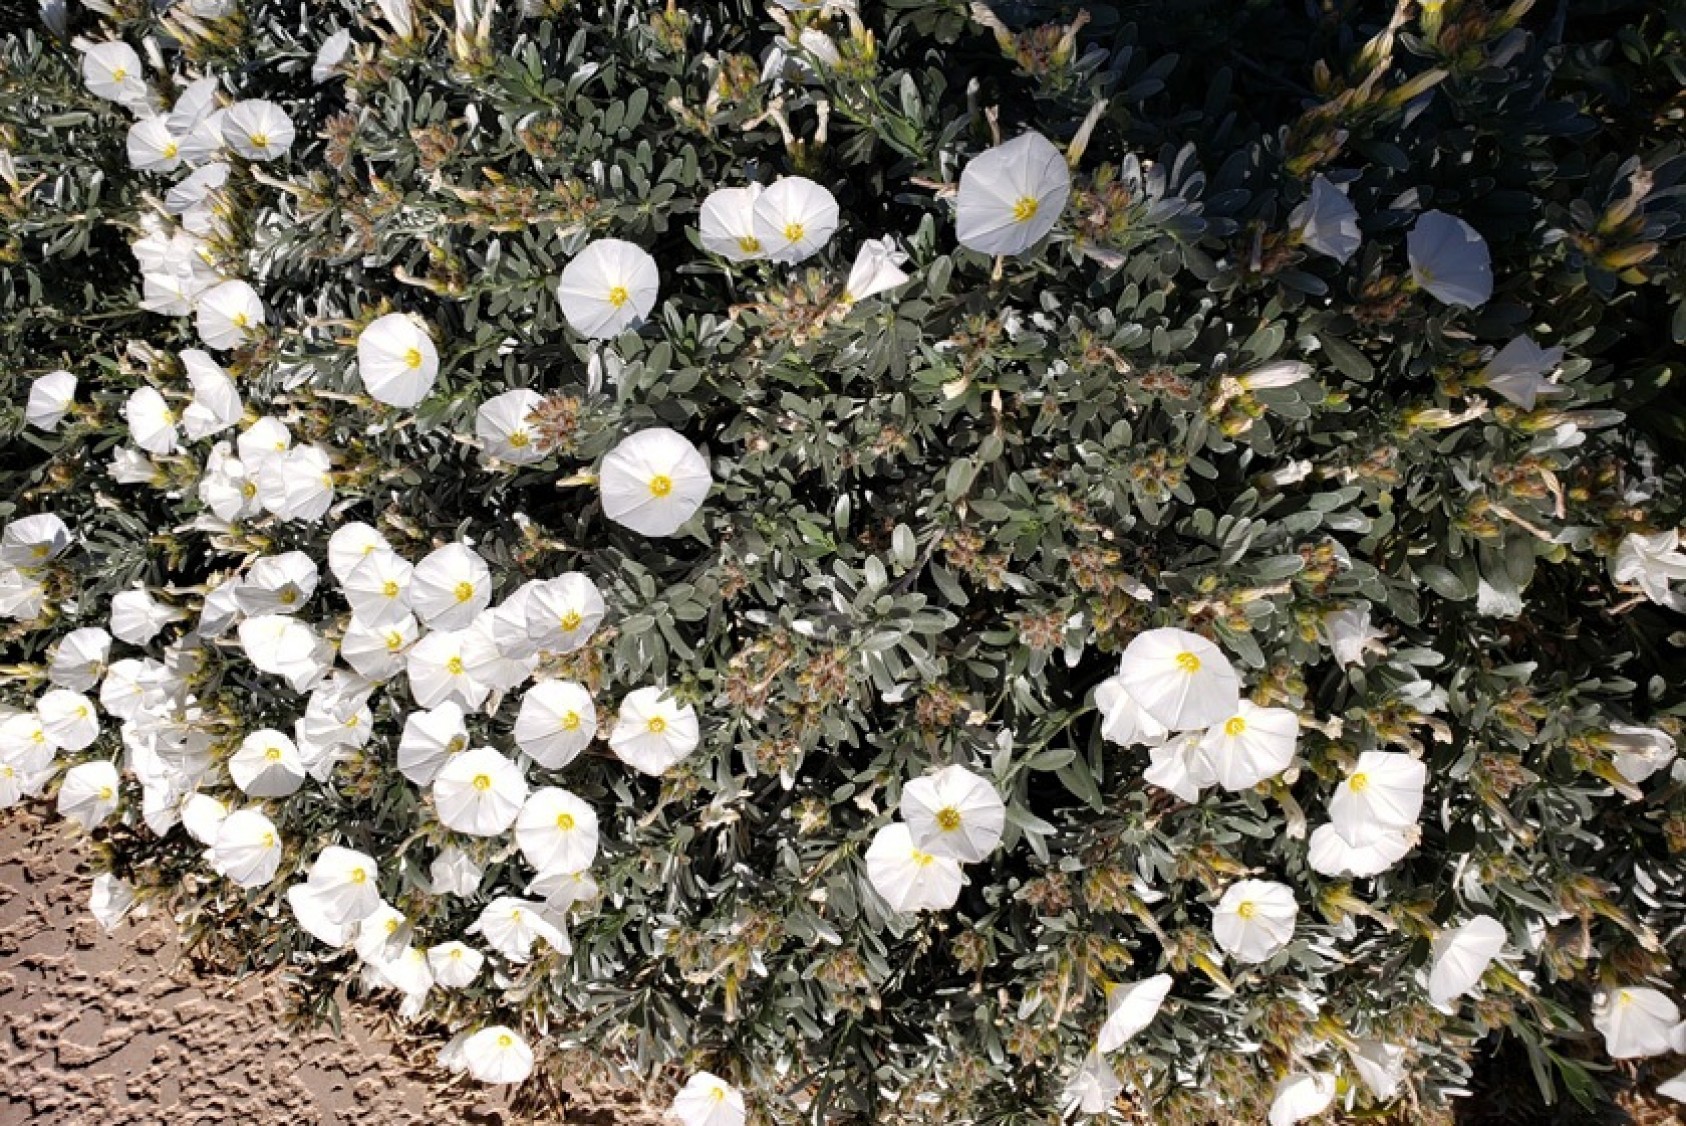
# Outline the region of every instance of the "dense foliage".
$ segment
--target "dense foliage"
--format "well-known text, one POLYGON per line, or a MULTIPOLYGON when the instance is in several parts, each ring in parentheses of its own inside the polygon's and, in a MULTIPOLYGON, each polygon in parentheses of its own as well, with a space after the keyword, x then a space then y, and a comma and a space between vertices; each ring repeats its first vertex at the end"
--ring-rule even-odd
POLYGON ((176 914, 225 965, 288 968, 318 1014, 348 977, 407 996, 405 1013, 451 1034, 517 1029, 545 1078, 622 1067, 664 1082, 704 1068, 742 1089, 757 1120, 1040 1121, 1093 1095, 1153 1122, 1257 1121, 1302 1099, 1436 1115, 1495 1036, 1523 1043, 1542 1087, 1591 1105, 1634 1076, 1622 1039, 1609 1014, 1637 997, 1668 1026, 1686 937, 1686 770, 1672 755, 1686 710, 1679 592, 1686 413, 1676 391, 1686 339, 1686 7, 1651 3, 1041 3, 568 0, 53 3, 0 42, 0 518, 57 514, 72 536, 43 550, 16 532, 0 580, 11 718, 0 725, 7 802, 43 792, 89 825, 110 873, 97 904, 109 918, 134 894, 176 914), (496 748, 533 788, 564 787, 594 810, 601 836, 587 878, 533 891, 533 852, 507 832, 462 831, 399 756, 419 677, 255 657, 266 562, 298 551, 324 571, 291 591, 329 661, 355 625, 328 537, 361 521, 410 564, 462 542, 488 564, 474 592, 505 606, 526 582, 582 572, 602 594, 603 621, 584 643, 493 655, 523 667, 464 708, 469 746, 496 748), (1290 764, 1237 787, 1167 779, 1178 736, 1104 737, 1124 648, 1166 626, 1215 641, 1252 705, 1298 715, 1290 764), (986 779, 1005 804, 1005 833, 946 910, 894 911, 864 862, 911 781, 955 763, 986 779), (1049 139, 1071 167, 1069 204, 1028 252, 993 257, 956 242, 969 162, 1030 131, 1049 139), (1376 875, 1326 875, 1309 846, 1367 752, 1405 753, 1427 766, 1423 813, 1376 875), (830 190, 841 217, 822 250, 794 263, 716 253, 699 213, 711 192, 798 175, 830 190), (630 435, 662 427, 704 455, 713 488, 675 535, 647 534, 606 513, 605 458, 630 435), (660 285, 648 315, 589 338, 557 292, 563 267, 606 238, 647 250, 660 285), (305 932, 288 897, 334 845, 373 859, 396 945, 305 932), (28 732, 76 726, 44 693, 95 690, 49 670, 70 630, 111 628, 97 739, 38 762, 28 732), (192 159, 130 132, 207 76, 206 107, 270 102, 291 120, 290 145, 253 117, 192 159), (602 738, 552 766, 512 733, 533 677, 585 686, 602 738), (701 746, 657 777, 606 741, 644 687, 695 711, 701 746), (377 395, 359 337, 396 311, 436 346, 438 378, 413 407, 377 395), (327 467, 219 516, 240 444, 266 416, 327 467), (1254 960, 1213 936, 1219 901, 1243 879, 1292 891, 1292 940, 1254 960), (1425 240, 1438 215, 1459 219, 1491 255, 1491 291, 1453 302, 1425 240), (228 765, 259 731, 294 732, 311 769, 299 788, 268 795, 228 765), (1113 985, 1167 974, 1170 994, 1122 1052, 1091 1055, 1113 985), (278 838, 279 867, 242 880, 216 836, 229 809, 261 813, 278 838), (1496 919, 1501 950, 1449 999, 1429 993, 1456 927, 1496 919), (463 940, 489 957, 466 987, 410 986, 392 958, 463 940), (488 905, 534 894, 550 935, 525 957, 486 935, 488 905), (887 235, 908 279, 867 297, 844 290, 858 248, 887 235), (92 47, 122 40, 146 69, 139 93, 101 96, 137 76, 86 78, 92 47), (61 368, 77 379, 63 421, 24 416, 41 377, 61 368), (262 321, 212 302, 185 280, 249 282, 262 321), (239 390, 233 418, 198 388, 207 346, 239 390), (500 430, 481 405, 516 388, 535 392, 500 430), (87 770, 120 767, 113 808, 87 770), (164 264, 177 237, 201 264, 164 264))

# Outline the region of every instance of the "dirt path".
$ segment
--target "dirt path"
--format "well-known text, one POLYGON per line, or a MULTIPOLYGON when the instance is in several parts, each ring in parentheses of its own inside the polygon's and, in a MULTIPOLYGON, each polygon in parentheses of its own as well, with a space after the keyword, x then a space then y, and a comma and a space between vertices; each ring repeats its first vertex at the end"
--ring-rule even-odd
MULTIPOLYGON (((294 1035, 281 1029, 281 988, 272 981, 225 982, 195 974, 181 958, 169 919, 130 917, 109 937, 86 910, 91 877, 83 865, 85 849, 67 824, 14 810, 0 817, 0 1122, 0 1126, 203 1126, 240 1123, 250 1126, 389 1126, 513 1126, 515 1120, 479 1086, 447 1086, 430 1050, 407 1059, 352 1006, 346 1008, 343 1039, 326 1030, 294 1035)), ((660 1118, 629 1105, 629 1100, 583 1102, 545 1121, 652 1126, 660 1118)))

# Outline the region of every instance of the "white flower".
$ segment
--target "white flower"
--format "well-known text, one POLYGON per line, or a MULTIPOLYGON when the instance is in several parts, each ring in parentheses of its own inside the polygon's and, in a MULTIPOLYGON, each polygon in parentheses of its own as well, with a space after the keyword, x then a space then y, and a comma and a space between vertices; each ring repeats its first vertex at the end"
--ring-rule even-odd
POLYGON ((454 702, 447 701, 436 705, 432 710, 412 711, 406 717, 397 750, 397 763, 401 774, 419 786, 429 786, 447 760, 467 749, 468 739, 463 708, 454 702))
POLYGON ((645 536, 672 536, 700 509, 713 483, 707 462, 692 443, 669 428, 650 428, 623 439, 605 456, 600 473, 600 488, 605 515, 611 520, 645 536))
POLYGON ((22 567, 37 567, 62 554, 70 545, 72 539, 70 530, 61 517, 51 513, 43 513, 14 520, 6 524, 0 535, 0 562, 22 567))
POLYGON ((476 435, 482 444, 484 455, 517 464, 527 464, 542 460, 543 454, 537 447, 529 417, 544 400, 536 391, 523 388, 504 392, 483 402, 476 412, 476 435))
POLYGON ((1124 687, 1121 677, 1115 674, 1099 684, 1095 690, 1095 705, 1102 718, 1102 739, 1124 746, 1131 746, 1141 743, 1155 744, 1164 740, 1170 732, 1142 711, 1124 687))
POLYGON ((1505 927, 1491 916, 1477 915, 1459 926, 1443 930, 1433 943, 1428 988, 1430 998, 1436 1006, 1445 1009, 1454 1001, 1464 996, 1475 987, 1491 962, 1504 947, 1506 940, 1505 927))
POLYGON ((544 787, 533 792, 524 805, 515 824, 515 839, 523 855, 535 870, 542 873, 552 871, 575 872, 587 869, 596 855, 599 841, 598 818, 593 809, 576 795, 557 787, 544 787))
POLYGON ((1427 775, 1426 765, 1408 754, 1396 752, 1367 751, 1360 754, 1354 768, 1338 786, 1328 805, 1330 820, 1348 842, 1359 845, 1369 844, 1381 833, 1415 827, 1420 817, 1427 775))
POLYGON ((226 350, 239 347, 249 341, 254 330, 265 323, 264 307, 256 291, 243 280, 230 280, 209 288, 200 296, 197 306, 196 325, 200 338, 208 348, 226 350))
POLYGON ((354 616, 342 636, 339 649, 341 657, 361 676, 376 682, 390 679, 406 668, 408 652, 420 635, 419 626, 411 615, 405 614, 395 621, 380 625, 370 624, 354 616))
POLYGON ((342 589, 356 620, 372 628, 387 627, 409 617, 409 593, 414 567, 391 550, 376 548, 360 558, 342 579, 342 589))
POLYGON ((140 58, 126 43, 114 41, 100 43, 90 47, 84 52, 81 65, 82 77, 89 91, 99 97, 133 107, 145 103, 148 93, 140 58))
POLYGON ((745 1101, 741 1092, 721 1078, 705 1071, 693 1074, 674 1098, 669 1111, 685 1126, 743 1126, 747 1120, 745 1101))
POLYGON ((263 615, 243 621, 238 628, 239 641, 251 663, 260 671, 283 677, 296 691, 304 691, 326 674, 331 660, 331 650, 312 628, 287 615, 263 615))
POLYGON ((213 845, 222 823, 230 813, 228 806, 207 794, 193 792, 183 800, 180 807, 181 824, 193 839, 206 846, 213 845))
POLYGON ((392 27, 397 40, 410 39, 414 34, 414 20, 410 0, 374 0, 384 18, 392 27))
POLYGON ((280 420, 267 416, 258 419, 237 437, 236 444, 239 459, 246 467, 249 473, 254 474, 271 460, 279 460, 292 449, 292 438, 287 428, 280 420))
POLYGON ((170 133, 165 117, 153 117, 140 119, 130 127, 126 140, 127 155, 132 168, 140 172, 168 173, 176 170, 181 163, 179 140, 170 133))
POLYGON ((280 107, 269 101, 255 99, 238 102, 228 108, 221 117, 221 135, 229 147, 247 160, 266 161, 286 155, 296 134, 291 119, 280 107))
POLYGON ((121 720, 134 720, 143 709, 160 703, 163 695, 156 689, 162 668, 156 661, 125 659, 113 663, 106 672, 100 690, 100 705, 108 713, 121 720))
POLYGON ((959 181, 956 214, 957 239, 964 247, 989 255, 1018 256, 1031 249, 1052 231, 1068 204, 1071 188, 1070 171, 1065 158, 1052 143, 1038 133, 1029 132, 980 154, 968 162, 959 181))
POLYGON ((1288 709, 1259 707, 1243 699, 1236 714, 1207 730, 1199 745, 1212 778, 1226 790, 1234 792, 1251 788, 1287 769, 1294 757, 1299 726, 1298 717, 1288 709))
POLYGON ((570 572, 531 586, 525 606, 526 637, 540 649, 556 653, 574 652, 586 644, 604 618, 605 605, 601 592, 592 580, 583 573, 570 572))
POLYGON ((1111 1066, 1098 1051, 1091 1051, 1068 1081, 1062 1092, 1062 1103, 1067 1114, 1080 1113, 1094 1115, 1103 1114, 1113 1107, 1123 1089, 1123 1084, 1111 1066))
POLYGON ((507 896, 500 896, 488 903, 467 933, 481 935, 492 949, 511 961, 519 963, 529 961, 533 944, 541 939, 558 952, 567 953, 571 951, 571 945, 565 932, 545 914, 545 904, 507 896))
POLYGON ((660 279, 655 260, 639 246, 619 239, 600 239, 589 244, 563 268, 558 287, 558 296, 565 319, 571 328, 588 339, 610 339, 650 314, 658 297, 660 279))
POLYGON ((898 287, 911 280, 909 275, 899 267, 907 261, 907 255, 897 247, 893 239, 887 236, 876 240, 867 240, 861 245, 845 286, 841 299, 846 303, 857 302, 898 287))
POLYGON ((915 847, 933 855, 968 863, 981 861, 999 845, 1005 824, 1005 804, 989 781, 955 764, 930 775, 907 782, 901 793, 900 812, 909 829, 915 847))
POLYGON ((271 613, 296 613, 303 609, 318 585, 319 573, 313 560, 303 552, 294 551, 272 556, 265 556, 255 561, 238 587, 237 600, 243 612, 253 616, 271 613))
POLYGON ((703 248, 736 263, 764 258, 763 246, 755 231, 755 204, 762 191, 760 184, 743 187, 714 189, 705 199, 699 212, 699 235, 703 248))
POLYGON ((462 849, 452 846, 441 851, 432 861, 429 871, 430 890, 435 894, 467 897, 477 894, 484 870, 462 849))
MULTIPOLYGON (((180 357, 194 391, 193 401, 182 413, 182 426, 190 440, 198 440, 230 428, 240 422, 244 408, 233 380, 207 353, 196 349, 182 351, 180 357)), ((136 444, 147 448, 136 436, 136 444)))
POLYGON ((409 606, 424 624, 437 630, 460 630, 470 625, 480 612, 490 605, 492 590, 490 570, 484 559, 463 543, 451 543, 432 552, 415 565, 409 584, 409 606))
POLYGON ((513 737, 522 751, 540 765, 558 771, 579 755, 595 737, 597 726, 595 707, 590 693, 581 685, 572 681, 546 680, 536 684, 524 694, 513 729, 513 737))
POLYGON ((1174 980, 1170 975, 1162 973, 1128 985, 1109 987, 1106 994, 1108 1014, 1097 1036, 1096 1050, 1103 1053, 1115 1052, 1151 1023, 1162 1007, 1174 980))
POLYGON ((1298 1073, 1285 1076, 1276 1084, 1268 1118, 1269 1126, 1291 1126, 1320 1114, 1333 1103, 1337 1089, 1336 1076, 1332 1073, 1298 1073))
POLYGON ((247 734, 227 763, 230 776, 236 786, 248 796, 260 798, 284 797, 296 792, 303 784, 305 769, 296 745, 287 735, 274 729, 264 728, 247 734))
POLYGON ((1672 529, 1651 535, 1629 534, 1622 539, 1610 564, 1610 573, 1615 583, 1636 586, 1653 602, 1671 609, 1686 611, 1686 599, 1670 589, 1670 582, 1686 579, 1686 552, 1681 552, 1678 530, 1672 529))
POLYGON ((85 627, 70 631, 60 639, 48 664, 48 680, 56 686, 80 692, 90 691, 97 685, 104 673, 112 641, 111 635, 105 630, 97 627, 85 627))
POLYGON ((406 670, 412 695, 423 708, 437 708, 452 699, 468 710, 479 710, 493 687, 484 675, 499 657, 489 638, 474 629, 458 630, 434 630, 410 647, 406 655, 406 670))
POLYGON ((44 611, 46 602, 46 588, 34 572, 6 565, 0 567, 0 618, 9 618, 24 621, 32 621, 44 611))
POLYGON ((1202 735, 1197 732, 1174 736, 1149 748, 1150 765, 1143 773, 1144 780, 1175 795, 1184 801, 1192 804, 1199 800, 1201 791, 1215 783, 1207 757, 1201 749, 1202 735))
POLYGON ((130 435, 136 446, 150 453, 163 455, 172 453, 178 448, 179 436, 176 427, 176 416, 158 390, 148 386, 139 388, 131 394, 125 405, 125 414, 130 435))
POLYGON ((1612 724, 1609 733, 1597 737, 1597 744, 1614 752, 1613 764, 1618 773, 1628 782, 1638 785, 1672 762, 1676 754, 1676 745, 1673 738, 1660 729, 1627 724, 1612 724))
POLYGON ((808 178, 794 176, 783 177, 758 195, 753 202, 754 238, 760 243, 762 256, 771 261, 786 264, 800 262, 815 254, 827 244, 838 226, 839 208, 831 192, 808 178))
POLYGON ((1363 666, 1365 652, 1386 653, 1386 647, 1381 643, 1385 635, 1372 625, 1370 607, 1366 605, 1356 608, 1348 608, 1325 613, 1319 622, 1320 632, 1324 641, 1330 648, 1337 663, 1343 668, 1353 665, 1363 666))
POLYGON ((427 960, 435 980, 442 988, 455 989, 465 988, 475 980, 484 964, 485 958, 479 951, 459 941, 452 941, 431 946, 427 951, 427 960))
POLYGON ((127 881, 108 872, 96 876, 92 883, 89 905, 90 911, 106 934, 112 933, 137 901, 133 886, 127 881))
POLYGON ((354 934, 354 947, 360 959, 366 963, 376 965, 392 961, 401 955, 408 945, 413 929, 405 916, 390 905, 383 902, 374 912, 358 923, 350 926, 354 934))
POLYGON ((420 403, 434 387, 439 371, 439 360, 435 344, 418 319, 407 314, 393 313, 378 318, 362 330, 357 340, 358 374, 366 390, 375 400, 394 407, 408 409, 420 403))
POLYGON ((279 868, 282 852, 280 836, 272 822, 262 814, 252 810, 238 810, 227 815, 220 824, 208 857, 213 869, 239 887, 249 889, 263 886, 272 880, 279 868))
POLYGON ((1416 829, 1385 826, 1358 833, 1356 841, 1350 840, 1334 824, 1324 824, 1313 831, 1310 837, 1307 860, 1313 870, 1328 876, 1372 877, 1393 867, 1415 847, 1418 837, 1416 829))
POLYGON ((1147 630, 1133 638, 1122 656, 1119 675, 1122 687, 1151 719, 1172 731, 1204 729, 1234 716, 1240 708, 1240 686, 1237 674, 1224 654, 1211 642, 1195 634, 1173 627, 1147 630))
POLYGON ((660 687, 649 686, 632 691, 623 699, 615 726, 609 738, 610 748, 618 758, 642 773, 658 776, 691 754, 700 743, 700 729, 695 709, 688 704, 682 706, 660 687))
POLYGON ((93 701, 79 692, 56 688, 47 691, 37 700, 35 709, 46 740, 59 749, 75 752, 85 749, 97 740, 100 729, 98 716, 93 701))
POLYGON ((1418 286, 1446 304, 1468 308, 1478 308, 1492 296, 1493 284, 1489 251, 1481 235, 1461 219, 1440 211, 1428 211, 1420 215, 1407 237, 1407 249, 1413 277, 1418 286))
POLYGON ((1614 1059, 1628 1059, 1668 1054, 1677 1050, 1671 1036, 1681 1020, 1680 1010, 1668 996, 1654 988, 1622 986, 1600 990, 1593 999, 1592 1025, 1604 1036, 1607 1052, 1614 1059))
POLYGON ((327 561, 329 570, 343 585, 359 564, 378 552, 393 553, 391 545, 379 531, 366 523, 350 521, 342 524, 330 535, 327 546, 327 561))
POLYGON ((1226 889, 1214 911, 1212 930, 1217 945, 1240 963, 1257 963, 1265 961, 1284 948, 1294 936, 1298 907, 1292 889, 1278 882, 1248 879, 1236 882, 1226 889))
POLYGON ((311 74, 312 82, 319 85, 328 81, 338 73, 340 64, 349 52, 352 42, 349 29, 340 29, 324 39, 320 46, 312 64, 311 74))
POLYGON ((62 780, 57 800, 57 810, 60 815, 76 822, 85 830, 90 831, 116 811, 118 806, 119 776, 114 765, 106 761, 93 761, 79 764, 70 768, 62 780))
POLYGON ((957 861, 925 852, 916 846, 908 825, 893 821, 877 831, 865 854, 868 877, 873 888, 895 912, 945 910, 953 906, 966 880, 957 861))
POLYGON ((220 83, 216 76, 207 76, 189 83, 181 92, 165 118, 166 123, 172 135, 179 137, 189 133, 215 111, 220 83))
POLYGON ((382 903, 378 888, 378 864, 373 858, 364 853, 330 844, 321 851, 309 870, 307 882, 326 917, 335 924, 346 925, 362 921, 375 913, 382 903))
POLYGON ((1489 361, 1478 377, 1484 386, 1526 410, 1533 410, 1537 397, 1568 394, 1569 390, 1554 383, 1549 376, 1561 365, 1565 352, 1562 347, 1541 348, 1526 334, 1512 340, 1489 361))
POLYGON ((182 612, 157 601, 144 589, 121 591, 111 599, 109 625, 111 632, 117 639, 137 645, 146 645, 170 622, 183 619, 186 615, 182 612))
POLYGON ((515 822, 528 795, 528 788, 519 768, 491 747, 480 747, 452 756, 439 770, 433 781, 432 793, 439 820, 448 828, 472 836, 494 836, 508 830, 515 822))
POLYGON ((467 1071, 477 1081, 489 1084, 511 1084, 523 1082, 532 1072, 534 1058, 530 1046, 517 1032, 500 1024, 481 1029, 467 1038, 461 1045, 462 1060, 467 1071))
POLYGON ((26 420, 28 424, 47 432, 54 432, 73 405, 77 386, 77 378, 67 371, 57 370, 38 377, 31 383, 26 408, 26 420))
POLYGON ((1358 224, 1358 212, 1341 190, 1320 173, 1313 178, 1309 197, 1292 211, 1289 218, 1290 228, 1297 232, 1302 242, 1316 252, 1331 257, 1344 264, 1360 247, 1362 239, 1358 224))
POLYGON ((1385 1101, 1393 1098, 1405 1076, 1406 1047, 1392 1045, 1376 1039, 1357 1039, 1347 1047, 1348 1055, 1360 1079, 1376 1099, 1385 1101))

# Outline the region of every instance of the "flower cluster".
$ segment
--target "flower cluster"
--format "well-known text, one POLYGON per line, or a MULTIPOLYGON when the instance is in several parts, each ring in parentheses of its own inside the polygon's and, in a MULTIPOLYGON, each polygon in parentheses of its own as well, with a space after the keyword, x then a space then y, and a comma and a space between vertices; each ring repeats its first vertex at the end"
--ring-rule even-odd
MULTIPOLYGON (((660 1078, 685 1126, 848 1118, 917 1123, 1060 1114, 1289 1126, 1334 1110, 1439 1116, 1498 1034, 1524 1044, 1546 1089, 1596 1099, 1597 1051, 1622 1064, 1612 1083, 1682 1093, 1678 958, 1686 930, 1686 764, 1681 763, 1684 466, 1661 323, 1678 337, 1686 162, 1588 110, 1604 83, 1545 57, 1598 21, 1532 25, 1473 3, 1424 4, 1338 34, 1285 6, 1253 6, 1221 27, 1156 10, 1126 29, 1110 15, 823 0, 602 4, 218 3, 43 6, 45 33, 0 44, 16 97, 0 106, 0 290, 4 383, 0 596, 9 677, 0 718, 0 808, 42 798, 101 845, 90 907, 108 929, 145 904, 174 914, 232 969, 287 968, 323 999, 350 982, 437 1043, 443 1068, 538 1099, 568 1072, 660 1078), (1198 74, 1177 56, 1232 53, 1245 36, 1273 65, 1198 74), (1351 57, 1324 60, 1305 45, 1353 42, 1351 57)), ((1628 52, 1635 91, 1666 85, 1628 52)))

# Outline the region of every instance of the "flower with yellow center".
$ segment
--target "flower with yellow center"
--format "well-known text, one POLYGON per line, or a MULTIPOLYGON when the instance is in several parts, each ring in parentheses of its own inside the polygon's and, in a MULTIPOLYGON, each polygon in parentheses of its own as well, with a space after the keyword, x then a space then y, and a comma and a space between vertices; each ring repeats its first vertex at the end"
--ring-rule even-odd
POLYGON ((1070 197, 1071 177, 1064 155, 1041 134, 1027 133, 973 157, 962 172, 956 199, 956 234, 963 247, 989 255, 1018 256, 1030 250, 1051 232, 1065 210, 1070 197))
POLYGON ((546 787, 534 791, 525 804, 515 825, 515 840, 527 862, 539 873, 576 873, 585 871, 595 859, 599 838, 598 818, 590 806, 576 795, 558 787, 546 787))
POLYGON ((1006 808, 995 788, 985 778, 953 764, 933 774, 913 780, 903 787, 900 810, 917 850, 964 863, 983 861, 999 844, 1005 827, 1006 808))
POLYGON ((564 267, 557 290, 564 318, 574 331, 589 339, 609 339, 650 315, 659 294, 660 278, 654 259, 638 245, 618 239, 600 239, 589 244, 564 267))
POLYGON ((409 314, 391 313, 376 319, 363 329, 357 339, 357 370, 364 387, 376 401, 401 409, 413 408, 430 393, 436 381, 440 367, 437 348, 421 322, 409 314))
POLYGON ((756 196, 752 206, 752 236, 764 250, 765 257, 774 262, 791 264, 803 261, 817 253, 829 242, 839 223, 840 213, 835 198, 827 189, 809 179, 793 176, 782 178, 756 196))
POLYGON ((748 1118, 742 1093, 722 1079, 708 1072, 698 1072, 692 1076, 673 1101, 669 1112, 684 1126, 743 1126, 748 1118))

